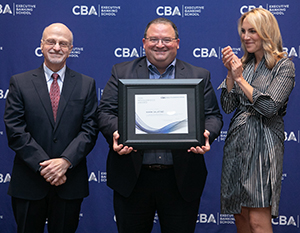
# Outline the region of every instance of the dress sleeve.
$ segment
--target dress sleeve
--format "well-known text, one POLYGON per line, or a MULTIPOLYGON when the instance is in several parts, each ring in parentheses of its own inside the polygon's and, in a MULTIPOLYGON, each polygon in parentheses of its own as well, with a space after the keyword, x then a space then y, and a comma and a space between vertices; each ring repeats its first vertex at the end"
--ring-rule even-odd
POLYGON ((295 70, 293 62, 288 59, 284 59, 279 66, 275 68, 277 69, 270 84, 264 93, 263 93, 256 89, 253 90, 253 103, 252 105, 254 109, 264 116, 269 118, 276 114, 282 108, 286 108, 288 98, 295 84, 295 70))
POLYGON ((233 88, 229 93, 227 90, 226 79, 224 79, 224 81, 220 84, 221 85, 217 88, 222 90, 220 99, 222 108, 226 114, 228 114, 234 111, 237 107, 239 103, 238 97, 235 90, 235 83, 233 88))

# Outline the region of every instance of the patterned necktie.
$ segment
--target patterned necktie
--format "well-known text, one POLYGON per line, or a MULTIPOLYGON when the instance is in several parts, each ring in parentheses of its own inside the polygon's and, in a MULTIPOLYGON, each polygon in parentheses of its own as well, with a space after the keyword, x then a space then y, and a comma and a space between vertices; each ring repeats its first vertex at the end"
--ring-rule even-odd
POLYGON ((60 91, 59 86, 57 80, 59 76, 57 73, 53 73, 52 75, 53 81, 50 88, 50 96, 52 108, 53 112, 54 120, 55 122, 56 120, 57 111, 60 97, 60 91))

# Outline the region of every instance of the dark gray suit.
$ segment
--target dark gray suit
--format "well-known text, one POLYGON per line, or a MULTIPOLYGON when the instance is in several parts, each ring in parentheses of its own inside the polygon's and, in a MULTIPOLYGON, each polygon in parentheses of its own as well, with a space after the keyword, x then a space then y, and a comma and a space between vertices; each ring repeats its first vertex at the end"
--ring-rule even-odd
MULTIPOLYGON (((100 130, 106 139, 110 146, 107 163, 107 185, 123 196, 128 197, 132 192, 138 179, 142 165, 142 151, 133 152, 128 155, 121 156, 113 151, 112 147, 114 131, 118 130, 118 79, 148 79, 149 75, 145 56, 129 62, 125 62, 113 66, 112 71, 112 75, 107 83, 103 93, 102 98, 98 107, 98 125, 100 130)), ((189 153, 185 150, 172 150, 174 168, 177 186, 182 197, 187 201, 192 201, 201 197, 206 178, 207 172, 203 155, 199 154, 189 153)), ((215 93, 210 81, 210 73, 206 70, 202 68, 193 66, 178 59, 177 58, 175 70, 175 79, 198 78, 202 78, 205 84, 204 91, 205 119, 205 127, 210 133, 210 145, 219 134, 223 124, 215 93)))
POLYGON ((11 77, 8 98, 7 96, 4 118, 9 145, 12 150, 16 152, 11 180, 8 193, 14 197, 29 200, 38 200, 44 198, 49 192, 51 185, 39 174, 39 163, 49 159, 63 157, 70 161, 73 167, 66 172, 67 180, 65 184, 57 187, 52 186, 60 197, 64 199, 78 199, 88 196, 88 177, 86 163, 86 157, 94 146, 96 141, 98 132, 95 120, 95 111, 97 107, 97 99, 94 79, 76 72, 67 67, 59 104, 56 123, 54 121, 49 94, 44 73, 43 67, 20 74, 11 77))

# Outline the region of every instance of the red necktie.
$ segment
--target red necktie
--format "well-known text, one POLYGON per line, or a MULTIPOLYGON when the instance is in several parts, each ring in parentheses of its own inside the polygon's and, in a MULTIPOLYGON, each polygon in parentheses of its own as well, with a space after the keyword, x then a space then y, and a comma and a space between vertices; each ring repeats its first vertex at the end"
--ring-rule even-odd
POLYGON ((59 86, 57 80, 59 76, 57 73, 53 73, 52 75, 53 81, 50 88, 50 96, 52 108, 53 112, 54 120, 55 122, 56 120, 57 111, 60 97, 60 91, 59 86))

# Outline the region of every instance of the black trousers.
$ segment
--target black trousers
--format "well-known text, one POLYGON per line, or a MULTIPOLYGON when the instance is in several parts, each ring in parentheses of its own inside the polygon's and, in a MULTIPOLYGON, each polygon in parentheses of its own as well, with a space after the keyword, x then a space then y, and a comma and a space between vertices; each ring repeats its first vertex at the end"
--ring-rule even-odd
POLYGON ((193 233, 195 229, 199 206, 200 202, 200 198, 191 202, 185 201, 180 194, 177 187, 173 168, 158 171, 148 170, 143 167, 136 186, 132 194, 127 198, 114 191, 114 206, 119 233, 150 233, 152 229, 155 212, 157 212, 162 233, 193 233))
POLYGON ((81 204, 83 199, 69 200, 65 200, 60 198, 56 193, 52 188, 48 195, 44 198, 40 200, 26 200, 12 197, 12 205, 15 218, 17 225, 18 233, 44 233, 45 223, 47 219, 48 222, 47 226, 49 233, 73 233, 76 231, 78 224, 81 204))

